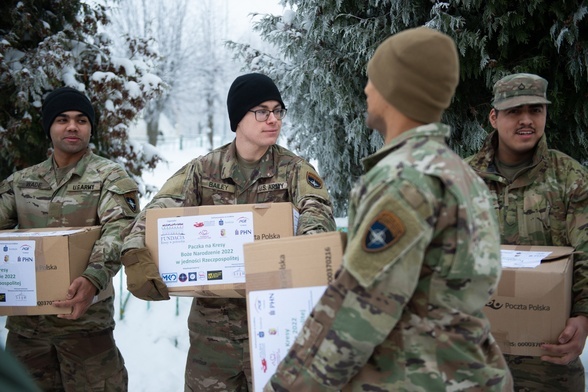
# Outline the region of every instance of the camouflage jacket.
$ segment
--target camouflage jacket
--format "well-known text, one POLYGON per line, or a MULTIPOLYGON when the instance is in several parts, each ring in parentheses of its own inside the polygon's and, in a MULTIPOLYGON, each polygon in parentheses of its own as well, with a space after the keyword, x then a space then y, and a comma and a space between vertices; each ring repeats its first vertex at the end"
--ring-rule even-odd
MULTIPOLYGON (((278 202, 292 202, 300 212, 297 235, 336 230, 336 225, 333 216, 330 198, 322 180, 310 164, 286 149, 277 145, 271 146, 249 178, 245 178, 240 169, 236 157, 235 141, 234 141, 188 163, 170 178, 139 215, 130 233, 124 240, 123 250, 145 247, 145 211, 152 208, 163 208, 211 205, 244 204, 278 202)), ((230 338, 247 338, 246 308, 244 299, 200 299, 194 302, 191 317, 195 316, 198 303, 217 308, 222 306, 231 309, 239 314, 232 314, 238 324, 235 334, 230 338)))
POLYGON ((343 268, 318 302, 292 347, 265 388, 266 391, 323 391, 332 390, 355 391, 498 391, 511 382, 511 377, 482 310, 496 286, 501 272, 498 228, 487 187, 463 161, 449 149, 444 140, 449 135, 450 127, 436 123, 418 127, 404 133, 364 161, 367 172, 353 189, 350 202, 348 244, 344 255, 343 268))
POLYGON ((483 179, 491 190, 494 206, 498 214, 502 243, 516 245, 572 246, 579 252, 575 255, 573 293, 574 298, 572 315, 588 315, 588 170, 572 158, 558 151, 548 149, 544 135, 539 141, 531 165, 518 173, 512 183, 498 173, 494 163, 494 157, 498 142, 497 133, 493 132, 487 138, 481 150, 466 160, 483 179))
MULTIPOLYGON (((122 242, 120 235, 123 228, 130 224, 136 216, 139 208, 137 184, 132 180, 121 166, 88 150, 78 163, 61 181, 57 182, 52 157, 41 163, 14 173, 0 184, 0 229, 9 229, 17 227, 21 229, 53 227, 80 227, 102 225, 100 238, 96 241, 91 254, 88 267, 82 275, 88 279, 100 290, 104 290, 120 268, 120 249, 122 242)), ((113 298, 92 305, 84 316, 76 320, 59 319, 55 316, 17 316, 8 318, 7 327, 15 332, 28 335, 43 334, 64 334, 81 331, 98 330, 114 326, 114 317, 113 298)))

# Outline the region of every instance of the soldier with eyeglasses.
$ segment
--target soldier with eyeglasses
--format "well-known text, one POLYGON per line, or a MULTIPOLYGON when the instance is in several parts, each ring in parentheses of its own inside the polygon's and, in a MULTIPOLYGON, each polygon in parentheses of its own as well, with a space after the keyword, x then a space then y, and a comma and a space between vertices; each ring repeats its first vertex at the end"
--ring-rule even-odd
MULTIPOLYGON (((279 90, 269 77, 255 72, 237 77, 228 91, 227 105, 231 128, 236 138, 230 143, 191 161, 170 178, 145 209, 192 206, 284 202, 293 202, 300 214, 296 235, 311 234, 335 230, 336 226, 333 215, 331 201, 322 179, 308 162, 276 143, 281 131, 282 121, 287 112, 279 90)), ((249 355, 247 320, 245 299, 225 298, 194 298, 188 322, 190 342, 185 374, 185 391, 252 391, 251 366, 249 355)), ((168 291, 145 245, 145 212, 142 212, 128 229, 130 233, 126 236, 122 250, 128 289, 136 297, 146 300, 169 300, 168 291)))

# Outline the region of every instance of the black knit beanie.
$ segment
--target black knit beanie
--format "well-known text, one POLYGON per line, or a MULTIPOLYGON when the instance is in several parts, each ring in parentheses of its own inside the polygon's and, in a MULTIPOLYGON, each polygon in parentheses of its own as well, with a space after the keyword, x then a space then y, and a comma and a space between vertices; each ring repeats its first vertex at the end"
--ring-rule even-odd
POLYGON ((43 128, 48 138, 50 139, 50 129, 56 117, 62 113, 72 110, 81 112, 89 118, 93 133, 95 117, 95 112, 89 99, 81 92, 73 88, 67 87, 62 87, 51 92, 45 99, 42 106, 42 120, 43 128))
POLYGON ((237 77, 231 86, 228 93, 227 102, 228 113, 230 121, 231 130, 235 132, 239 123, 250 109, 266 101, 275 100, 279 102, 285 110, 285 108, 279 90, 272 80, 268 76, 257 73, 251 73, 237 77))

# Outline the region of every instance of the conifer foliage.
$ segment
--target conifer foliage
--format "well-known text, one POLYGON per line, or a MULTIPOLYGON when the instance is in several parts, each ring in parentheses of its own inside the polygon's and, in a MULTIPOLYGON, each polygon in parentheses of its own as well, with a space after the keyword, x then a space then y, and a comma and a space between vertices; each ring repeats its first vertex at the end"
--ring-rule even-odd
POLYGON ((245 60, 249 69, 271 75, 283 91, 288 109, 289 144, 308 158, 315 159, 335 202, 337 216, 346 214, 348 194, 358 175, 362 174, 361 159, 381 147, 382 138, 365 127, 365 103, 366 65, 378 44, 390 35, 408 28, 425 25, 446 33, 455 39, 460 54, 461 78, 455 98, 442 120, 454 127, 450 144, 461 156, 470 155, 479 148, 490 128, 487 120, 494 82, 507 74, 518 72, 537 73, 549 81, 548 98, 554 103, 549 106, 546 133, 551 147, 561 150, 582 162, 588 162, 588 138, 586 132, 588 121, 588 53, 586 37, 587 8, 582 1, 529 0, 525 1, 491 0, 452 0, 448 1, 414 0, 285 0, 280 2, 287 9, 282 16, 266 15, 254 24, 261 37, 276 48, 278 55, 236 43, 229 43, 237 56, 245 60))
POLYGON ((131 57, 119 58, 112 55, 110 37, 99 28, 108 24, 106 9, 102 6, 78 0, 3 0, 0 4, 0 150, 0 178, 5 178, 13 172, 44 160, 50 151, 50 144, 41 126, 40 116, 43 97, 51 90, 66 85, 85 92, 93 103, 97 114, 97 119, 92 140, 96 153, 119 162, 139 181, 143 169, 154 167, 160 158, 141 146, 128 140, 127 129, 148 100, 162 93, 164 85, 161 79, 150 73, 150 63, 156 56, 145 42, 137 39, 128 39, 131 57))

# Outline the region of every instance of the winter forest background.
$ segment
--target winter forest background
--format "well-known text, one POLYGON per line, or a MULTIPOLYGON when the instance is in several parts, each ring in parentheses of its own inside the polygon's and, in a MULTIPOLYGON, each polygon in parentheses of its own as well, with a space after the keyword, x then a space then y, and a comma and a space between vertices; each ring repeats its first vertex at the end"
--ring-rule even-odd
MULTIPOLYGON (((426 25, 451 35, 459 48, 462 75, 454 100, 442 119, 453 127, 450 144, 463 158, 477 150, 490 129, 487 121, 492 84, 512 71, 536 73, 549 80, 548 97, 551 101, 546 132, 549 144, 588 165, 588 74, 587 7, 583 1, 561 0, 445 0, 1 0, 0 9, 0 178, 45 159, 51 148, 39 122, 43 95, 59 86, 68 85, 84 91, 92 99, 99 117, 93 144, 97 153, 121 163, 140 185, 143 206, 173 171, 167 170, 232 140, 226 113, 226 94, 231 83, 238 74, 254 71, 268 74, 279 86, 288 110, 280 143, 310 160, 322 175, 330 191, 338 217, 346 216, 348 192, 362 171, 360 160, 382 146, 381 136, 364 126, 366 64, 379 43, 390 35, 410 27, 426 25), (237 11, 247 3, 257 2, 259 14, 247 16, 237 11)), ((135 381, 135 390, 150 390, 147 376, 165 367, 160 379, 173 378, 181 390, 187 340, 185 299, 126 307, 133 302, 121 282, 117 339, 125 335, 124 356, 135 381), (154 357, 171 363, 145 368, 130 368, 145 363, 144 344, 149 344, 154 357), (162 323, 148 342, 138 329, 162 323), (171 313, 183 320, 179 323, 167 323, 171 313), (126 322, 134 318, 133 326, 125 333, 126 322), (165 352, 158 344, 167 341, 165 352)))

